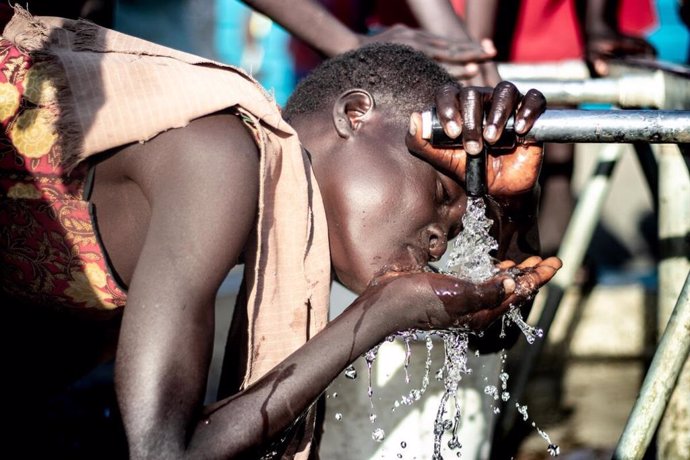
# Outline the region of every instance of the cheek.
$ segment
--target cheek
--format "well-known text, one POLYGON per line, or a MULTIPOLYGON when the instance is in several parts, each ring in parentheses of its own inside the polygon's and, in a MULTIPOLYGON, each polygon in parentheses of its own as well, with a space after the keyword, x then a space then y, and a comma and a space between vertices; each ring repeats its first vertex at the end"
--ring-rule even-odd
POLYGON ((333 242, 333 265, 340 280, 346 284, 366 284, 383 268, 387 266, 408 267, 415 266, 426 249, 421 239, 424 228, 432 222, 435 215, 434 206, 410 206, 405 203, 419 203, 419 199, 411 199, 414 191, 401 190, 393 197, 376 194, 369 195, 366 200, 359 200, 357 207, 343 206, 350 218, 340 220, 347 225, 334 229, 333 242))

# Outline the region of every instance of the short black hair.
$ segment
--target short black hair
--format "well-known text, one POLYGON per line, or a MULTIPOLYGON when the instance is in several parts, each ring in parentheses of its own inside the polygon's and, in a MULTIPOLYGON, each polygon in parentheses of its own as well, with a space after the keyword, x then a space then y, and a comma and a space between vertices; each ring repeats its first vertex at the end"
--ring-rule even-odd
POLYGON ((401 120, 406 122, 412 112, 424 110, 432 106, 437 89, 444 84, 458 84, 442 67, 425 55, 408 46, 389 43, 374 43, 326 60, 298 84, 285 106, 283 114, 288 121, 295 116, 320 110, 330 106, 341 93, 350 88, 360 88, 370 92, 378 105, 384 104, 389 107, 394 107, 401 120))

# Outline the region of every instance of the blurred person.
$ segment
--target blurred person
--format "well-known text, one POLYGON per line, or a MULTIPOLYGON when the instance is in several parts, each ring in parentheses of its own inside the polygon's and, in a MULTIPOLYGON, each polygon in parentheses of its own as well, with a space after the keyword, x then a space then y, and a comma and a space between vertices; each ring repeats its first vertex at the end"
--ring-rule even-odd
POLYGON ((115 358, 115 384, 131 458, 228 458, 309 457, 313 420, 312 403, 350 362, 397 330, 457 327, 487 331, 475 345, 488 349, 505 348, 517 338, 502 339, 495 321, 514 303, 528 309, 535 293, 561 267, 558 259, 540 259, 536 226, 537 178, 543 154, 539 146, 522 146, 487 163, 488 187, 499 240, 499 273, 480 285, 436 273, 427 264, 444 254, 448 242, 458 231, 466 200, 463 184, 466 155, 496 141, 511 114, 528 129, 545 108, 543 96, 532 90, 523 97, 512 84, 503 83, 492 91, 458 87, 447 72, 420 53, 400 45, 372 44, 326 62, 298 87, 282 114, 269 95, 244 72, 109 30, 85 21, 31 17, 20 8, 3 32, 0 111, 4 129, 0 163, 0 285, 3 309, 3 359, 9 388, 3 393, 3 410, 12 442, 4 446, 16 457, 57 454, 37 439, 36 419, 45 398, 102 361, 115 358), (203 402, 214 333, 214 300, 221 282, 235 264, 245 264, 244 279, 226 353, 225 398, 205 407, 203 402), (461 125, 465 149, 437 150, 421 139, 419 111, 436 104, 446 133, 456 136, 461 125), (330 281, 337 280, 360 295, 340 316, 326 325, 330 281))
POLYGON ((295 56, 297 79, 302 78, 322 60, 372 42, 388 42, 408 45, 426 54, 441 64, 456 78, 467 78, 477 73, 478 69, 477 63, 492 58, 494 52, 491 46, 475 42, 469 37, 461 20, 454 14, 447 0, 409 0, 405 2, 393 2, 382 0, 376 2, 332 0, 298 0, 291 3, 291 8, 284 8, 281 0, 242 0, 248 5, 267 16, 282 26, 299 40, 290 45, 295 56))
MULTIPOLYGON (((464 18, 471 36, 476 40, 491 38, 495 44, 498 62, 552 62, 571 59, 585 59, 595 76, 605 76, 608 72, 607 61, 625 56, 654 56, 654 48, 638 35, 653 23, 653 13, 648 0, 525 0, 518 2, 495 0, 451 0, 455 9, 464 18)), ((542 187, 540 226, 543 255, 556 255, 570 219, 575 202, 571 189, 574 155, 574 144, 547 144, 544 164, 540 180, 542 187)), ((495 65, 483 65, 481 72, 495 73, 495 65)))

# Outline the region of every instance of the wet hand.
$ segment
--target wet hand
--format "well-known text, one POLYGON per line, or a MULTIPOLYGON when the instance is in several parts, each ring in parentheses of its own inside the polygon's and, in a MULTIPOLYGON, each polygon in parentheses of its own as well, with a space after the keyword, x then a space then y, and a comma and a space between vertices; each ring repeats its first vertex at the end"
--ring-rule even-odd
MULTIPOLYGON (((465 177, 466 156, 481 153, 485 141, 491 146, 501 137, 510 116, 514 116, 516 134, 525 134, 533 125, 535 120, 544 112, 546 105, 545 97, 538 90, 530 90, 523 96, 512 83, 506 81, 499 83, 493 90, 489 88, 445 86, 436 95, 436 106, 437 114, 445 132, 451 138, 462 137, 463 149, 433 147, 428 140, 422 138, 421 115, 417 113, 412 114, 406 142, 409 150, 454 177, 462 183, 465 177)), ((488 193, 497 196, 507 196, 524 193, 532 189, 536 183, 543 156, 541 146, 519 146, 510 152, 489 150, 487 162, 487 177, 488 193)))
POLYGON ((517 265, 509 260, 500 264, 498 273, 486 282, 477 284, 451 276, 429 272, 408 272, 390 271, 376 278, 367 291, 377 290, 389 286, 401 311, 398 316, 401 329, 444 329, 454 327, 476 332, 484 330, 513 306, 520 306, 535 296, 537 291, 552 278, 561 266, 560 260, 554 257, 543 260, 538 257, 532 257, 517 265))
POLYGON ((361 45, 377 42, 389 42, 407 45, 427 55, 443 66, 456 79, 466 79, 477 75, 480 70, 479 63, 492 59, 495 55, 496 51, 492 44, 480 44, 468 39, 450 39, 421 30, 408 27, 404 25, 395 25, 379 33, 371 35, 361 35, 360 40, 361 45))

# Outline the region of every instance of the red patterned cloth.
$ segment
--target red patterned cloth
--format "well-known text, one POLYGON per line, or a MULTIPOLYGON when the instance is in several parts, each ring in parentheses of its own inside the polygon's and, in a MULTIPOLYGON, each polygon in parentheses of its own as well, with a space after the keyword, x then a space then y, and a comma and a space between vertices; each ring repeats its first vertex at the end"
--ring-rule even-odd
POLYGON ((3 129, 0 138, 0 289, 14 298, 34 305, 83 309, 111 310, 125 305, 126 295, 109 269, 106 256, 97 236, 92 206, 85 198, 89 167, 86 161, 67 173, 64 166, 55 123, 57 112, 55 101, 56 90, 47 65, 35 62, 6 39, 0 37, 0 118, 3 129))

